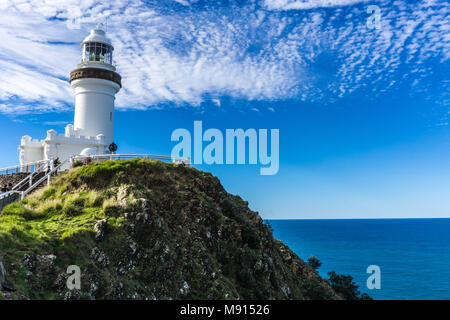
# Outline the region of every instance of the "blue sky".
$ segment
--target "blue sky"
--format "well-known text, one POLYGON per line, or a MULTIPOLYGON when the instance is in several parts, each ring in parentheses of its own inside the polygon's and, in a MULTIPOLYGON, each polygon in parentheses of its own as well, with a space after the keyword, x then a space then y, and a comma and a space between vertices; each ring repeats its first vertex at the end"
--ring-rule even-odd
POLYGON ((114 61, 123 79, 123 87, 116 100, 115 136, 120 152, 169 154, 175 143, 170 141, 171 132, 179 127, 193 130, 193 120, 202 120, 204 128, 280 129, 280 171, 274 176, 259 176, 259 165, 201 165, 199 169, 210 171, 219 177, 228 191, 240 195, 265 218, 370 218, 393 217, 450 217, 450 133, 448 124, 450 112, 450 8, 446 1, 361 1, 355 0, 305 1, 287 0, 234 1, 136 1, 114 0, 104 4, 94 0, 76 1, 8 1, 0 3, 0 120, 1 148, 0 167, 16 164, 19 159, 17 149, 21 136, 26 134, 42 139, 49 128, 62 132, 65 124, 72 122, 74 97, 67 81, 69 73, 80 59, 80 43, 92 27, 108 18, 108 35, 115 45, 114 61), (369 29, 366 23, 370 15, 366 9, 371 5, 380 6, 380 29, 369 29))

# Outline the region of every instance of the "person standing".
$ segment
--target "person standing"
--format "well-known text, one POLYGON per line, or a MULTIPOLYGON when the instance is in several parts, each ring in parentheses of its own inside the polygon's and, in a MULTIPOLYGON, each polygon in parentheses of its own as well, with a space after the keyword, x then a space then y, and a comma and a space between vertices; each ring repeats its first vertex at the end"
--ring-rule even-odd
MULTIPOLYGON (((59 157, 58 157, 54 159, 53 164, 53 168, 56 169, 61 163, 59 157)), ((55 173, 57 173, 57 170, 55 170, 55 173)))

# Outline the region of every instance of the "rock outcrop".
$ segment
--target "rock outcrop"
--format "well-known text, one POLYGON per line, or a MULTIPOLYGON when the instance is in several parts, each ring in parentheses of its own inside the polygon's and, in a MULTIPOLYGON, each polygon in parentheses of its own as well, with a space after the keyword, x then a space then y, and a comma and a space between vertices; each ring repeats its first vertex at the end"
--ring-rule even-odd
POLYGON ((0 291, 5 291, 10 292, 15 290, 13 286, 7 281, 7 276, 6 271, 3 264, 2 260, 0 258, 0 291))
POLYGON ((4 263, 6 270, 14 270, 9 279, 17 289, 9 298, 46 299, 340 299, 327 282, 279 240, 273 239, 271 227, 239 197, 226 192, 216 177, 189 167, 153 161, 133 159, 95 163, 61 173, 51 186, 41 189, 24 200, 7 206, 0 215, 0 252, 9 258, 4 263), (80 289, 69 289, 66 283, 78 275, 67 272, 71 265, 80 269, 80 289))

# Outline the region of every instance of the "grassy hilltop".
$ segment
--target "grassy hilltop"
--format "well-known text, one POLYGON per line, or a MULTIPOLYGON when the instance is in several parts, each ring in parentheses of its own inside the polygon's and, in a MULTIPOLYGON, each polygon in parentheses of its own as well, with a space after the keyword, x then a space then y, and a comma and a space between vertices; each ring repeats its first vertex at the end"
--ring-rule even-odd
POLYGON ((226 192, 217 178, 208 173, 189 167, 142 159, 131 159, 91 163, 59 174, 49 187, 42 188, 22 201, 11 204, 0 213, 0 258, 7 272, 7 280, 16 290, 0 292, 0 299, 238 299, 340 299, 330 285, 280 241, 273 238, 270 226, 264 224, 258 213, 251 211, 242 199, 226 192), (69 265, 78 265, 81 270, 81 290, 68 290, 65 282, 69 275, 66 271, 69 265))

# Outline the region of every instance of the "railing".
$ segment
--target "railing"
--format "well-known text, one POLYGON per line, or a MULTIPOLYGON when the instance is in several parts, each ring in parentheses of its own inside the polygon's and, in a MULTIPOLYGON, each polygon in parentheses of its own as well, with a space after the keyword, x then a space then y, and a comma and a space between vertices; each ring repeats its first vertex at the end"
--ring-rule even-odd
POLYGON ((0 168, 0 174, 8 174, 22 172, 33 172, 37 170, 43 164, 48 164, 50 160, 39 160, 41 161, 37 161, 24 164, 20 165, 12 166, 10 167, 0 168))
POLYGON ((20 193, 15 191, 9 191, 11 192, 1 193, 0 196, 0 211, 7 205, 18 200, 20 197, 20 193))
POLYGON ((12 187, 11 191, 20 191, 26 184, 27 182, 31 187, 33 180, 34 176, 41 172, 44 172, 44 170, 51 169, 53 165, 53 160, 46 160, 46 162, 42 163, 38 168, 22 180, 12 187))
POLYGON ((28 182, 30 188, 33 184, 33 178, 38 174, 52 167, 53 163, 53 159, 48 160, 43 160, 30 163, 22 165, 0 169, 0 172, 5 172, 5 174, 11 174, 21 172, 32 172, 15 185, 7 192, 0 194, 0 211, 7 205, 20 199, 23 199, 22 190, 28 182))
POLYGON ((47 179, 47 185, 49 185, 50 184, 51 176, 61 168, 67 163, 72 161, 72 157, 70 157, 62 162, 57 166, 52 168, 42 177, 32 184, 29 188, 24 191, 20 191, 20 197, 22 201, 26 195, 32 191, 37 187, 43 182, 47 179))
POLYGON ((190 165, 190 158, 181 158, 169 156, 156 155, 146 154, 105 154, 101 155, 79 156, 74 156, 72 161, 84 161, 87 159, 91 161, 97 161, 102 162, 100 161, 115 160, 126 159, 139 158, 143 158, 152 160, 169 161, 174 163, 181 164, 190 165))
POLYGON ((16 201, 19 200, 20 196, 20 194, 14 191, 10 191, 10 192, 1 193, 0 196, 0 212, 1 212, 3 208, 7 206, 7 205, 16 201))
POLYGON ((45 175, 33 183, 30 179, 30 186, 24 191, 17 190, 19 188, 18 185, 29 179, 31 175, 37 172, 37 171, 31 174, 23 180, 13 188, 13 190, 0 194, 0 211, 5 206, 13 202, 19 200, 17 199, 23 200, 26 195, 35 189, 39 186, 46 180, 48 185, 50 184, 50 180, 52 175, 56 172, 65 164, 71 160, 71 158, 68 158, 56 167, 51 166, 45 175))

